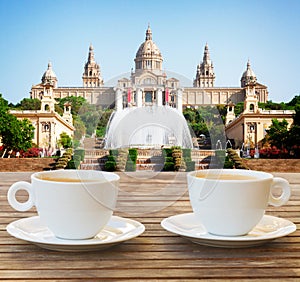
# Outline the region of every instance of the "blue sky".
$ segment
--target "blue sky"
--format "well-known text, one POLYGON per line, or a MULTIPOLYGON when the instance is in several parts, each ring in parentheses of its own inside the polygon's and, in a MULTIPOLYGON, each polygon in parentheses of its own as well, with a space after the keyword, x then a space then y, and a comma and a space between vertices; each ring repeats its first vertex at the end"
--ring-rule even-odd
POLYGON ((29 96, 31 85, 39 83, 49 61, 51 61, 60 86, 81 86, 84 63, 86 62, 90 43, 94 46, 96 60, 100 65, 105 83, 120 74, 129 72, 134 65, 136 51, 145 38, 145 32, 149 22, 153 33, 153 39, 159 48, 164 58, 163 66, 165 70, 180 74, 192 81, 195 76, 197 64, 202 61, 204 46, 208 42, 216 76, 216 86, 239 86, 241 76, 249 59, 259 82, 269 87, 269 99, 275 102, 289 101, 300 92, 299 74, 300 64, 300 1, 292 0, 213 1, 192 0, 181 1, 175 0, 155 1, 127 0, 123 1, 79 0, 0 0, 0 92, 8 102, 16 103, 29 96))

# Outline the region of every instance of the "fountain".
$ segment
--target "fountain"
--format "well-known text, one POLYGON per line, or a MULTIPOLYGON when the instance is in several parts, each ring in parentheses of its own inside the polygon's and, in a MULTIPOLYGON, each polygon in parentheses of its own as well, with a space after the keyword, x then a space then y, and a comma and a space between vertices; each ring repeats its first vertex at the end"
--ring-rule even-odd
POLYGON ((228 146, 229 144, 230 148, 232 148, 232 144, 230 140, 228 139, 225 146, 226 149, 229 148, 228 146))
POLYGON ((138 107, 130 107, 114 112, 113 116, 108 124, 108 128, 105 139, 105 148, 118 148, 127 147, 150 148, 160 148, 164 146, 168 147, 173 146, 180 146, 183 148, 193 148, 193 145, 190 130, 184 117, 177 109, 166 106, 154 106, 138 107))
POLYGON ((219 150, 222 150, 222 144, 220 140, 217 140, 216 145, 216 150, 217 150, 219 146, 219 150))

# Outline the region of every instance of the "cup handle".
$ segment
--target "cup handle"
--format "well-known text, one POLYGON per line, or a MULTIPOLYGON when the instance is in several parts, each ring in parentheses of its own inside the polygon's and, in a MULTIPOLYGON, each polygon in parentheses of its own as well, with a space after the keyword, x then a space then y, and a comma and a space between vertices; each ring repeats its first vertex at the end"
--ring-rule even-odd
POLYGON ((15 210, 20 211, 26 211, 30 209, 34 204, 34 197, 32 187, 33 186, 29 183, 24 181, 20 181, 15 183, 9 188, 7 195, 7 198, 9 203, 15 210), (20 191, 18 190, 23 190, 27 191, 28 195, 28 200, 25 202, 21 202, 17 201, 16 196, 17 191, 20 191))
POLYGON ((274 177, 273 180, 273 182, 271 186, 269 198, 269 204, 270 204, 276 207, 284 205, 289 199, 291 194, 291 189, 288 181, 282 178, 278 177, 274 177), (274 197, 273 192, 275 188, 278 188, 282 190, 282 192, 280 196, 278 197, 274 197))

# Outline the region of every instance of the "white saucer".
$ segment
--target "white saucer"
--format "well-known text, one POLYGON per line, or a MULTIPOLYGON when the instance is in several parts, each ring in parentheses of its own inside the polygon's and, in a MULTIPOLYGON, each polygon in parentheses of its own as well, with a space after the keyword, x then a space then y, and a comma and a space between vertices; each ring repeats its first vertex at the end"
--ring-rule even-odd
POLYGON ((225 236, 219 236, 208 233, 205 228, 195 217, 193 213, 187 213, 185 214, 181 214, 169 217, 165 219, 161 222, 162 227, 168 231, 184 237, 195 243, 210 246, 216 247, 235 248, 248 247, 260 245, 280 237, 288 235, 296 230, 296 225, 288 220, 268 215, 264 215, 262 219, 255 228, 246 235, 242 236, 235 236, 231 237, 225 236))
POLYGON ((13 222, 8 225, 6 229, 9 234, 19 239, 27 241, 46 249, 61 251, 88 251, 101 250, 120 243, 138 236, 143 233, 145 229, 144 225, 134 220, 124 218, 116 216, 113 216, 103 230, 92 239, 78 240, 69 240, 57 238, 49 229, 40 222, 39 216, 32 217, 21 219, 13 222))

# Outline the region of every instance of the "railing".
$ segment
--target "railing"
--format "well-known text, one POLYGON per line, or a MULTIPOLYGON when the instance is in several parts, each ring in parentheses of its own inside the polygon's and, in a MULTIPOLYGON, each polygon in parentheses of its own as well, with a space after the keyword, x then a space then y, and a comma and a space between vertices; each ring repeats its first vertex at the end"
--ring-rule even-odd
MULTIPOLYGON (((157 170, 157 169, 161 170, 163 166, 162 150, 158 149, 138 149, 137 166, 136 164, 137 170, 157 170)), ((99 149, 91 149, 89 150, 85 150, 85 158, 84 162, 80 166, 81 169, 87 169, 102 170, 104 169, 104 165, 106 161, 109 154, 109 150, 99 149)), ((194 162, 195 160, 195 168, 196 170, 208 168, 209 164, 208 162, 205 162, 205 158, 208 158, 215 155, 215 150, 191 150, 191 157, 194 162)))
POLYGON ((85 150, 85 156, 88 158, 94 157, 95 158, 101 158, 106 156, 109 155, 109 150, 105 150, 99 149, 100 150, 94 149, 96 150, 92 149, 88 149, 90 150, 85 150))
POLYGON ((214 156, 215 154, 215 150, 192 150, 191 153, 191 158, 193 159, 197 158, 201 158, 210 156, 214 156))

